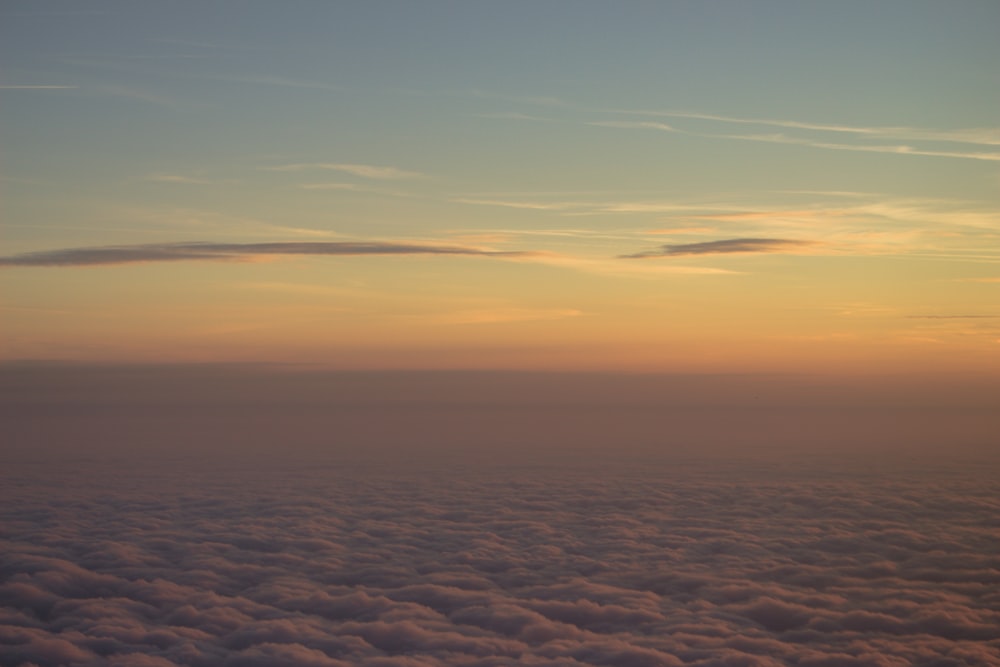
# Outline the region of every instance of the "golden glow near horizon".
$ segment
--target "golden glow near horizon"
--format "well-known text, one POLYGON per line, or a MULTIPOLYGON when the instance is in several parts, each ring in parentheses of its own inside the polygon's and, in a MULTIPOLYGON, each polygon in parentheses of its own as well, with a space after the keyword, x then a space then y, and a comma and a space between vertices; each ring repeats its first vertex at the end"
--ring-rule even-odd
POLYGON ((1000 55, 991 30, 1000 20, 996 7, 961 2, 962 9, 899 3, 899 15, 858 18, 863 9, 764 2, 751 9, 740 3, 631 5, 567 2, 565 16, 531 6, 396 6, 255 7, 228 17, 222 8, 97 5, 94 16, 13 3, 4 8, 3 248, 0 266, 3 358, 120 361, 291 361, 350 368, 533 368, 683 371, 1000 371, 1000 133, 995 65, 1000 55))

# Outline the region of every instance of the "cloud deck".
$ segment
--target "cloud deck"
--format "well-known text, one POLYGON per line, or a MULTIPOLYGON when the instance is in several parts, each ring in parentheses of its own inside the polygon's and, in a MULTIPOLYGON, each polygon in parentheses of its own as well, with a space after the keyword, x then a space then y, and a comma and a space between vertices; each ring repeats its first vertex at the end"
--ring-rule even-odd
POLYGON ((1000 552, 997 547, 1000 487, 995 437, 999 415, 992 384, 884 380, 842 383, 806 377, 414 372, 352 373, 272 367, 218 366, 117 367, 35 363, 6 366, 0 377, 0 421, 9 440, 0 451, 0 664, 20 666, 392 666, 839 667, 983 667, 1000 665, 1000 552))
POLYGON ((508 469, 407 474, 326 468, 193 474, 175 466, 126 475, 109 465, 81 462, 78 469, 42 482, 26 463, 5 484, 0 662, 16 665, 447 665, 800 666, 993 665, 1000 663, 996 483, 983 478, 923 478, 901 475, 872 486, 863 476, 788 477, 667 467, 642 473, 508 469))

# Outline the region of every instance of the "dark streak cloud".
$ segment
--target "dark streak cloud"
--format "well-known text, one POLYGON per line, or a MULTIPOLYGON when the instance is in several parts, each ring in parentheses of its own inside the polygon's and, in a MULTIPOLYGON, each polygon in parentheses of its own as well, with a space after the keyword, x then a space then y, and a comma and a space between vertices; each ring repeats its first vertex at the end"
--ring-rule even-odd
POLYGON ((463 246, 374 241, 370 242, 284 242, 262 243, 218 243, 194 242, 69 248, 0 257, 0 266, 90 266, 150 262, 193 260, 251 260, 258 257, 289 255, 333 256, 384 255, 454 255, 500 257, 524 257, 532 253, 495 251, 463 246))
POLYGON ((788 252, 798 248, 815 244, 816 242, 791 239, 757 238, 738 238, 714 241, 684 244, 665 244, 658 249, 620 256, 626 258, 672 257, 678 256, 739 253, 775 253, 788 252))

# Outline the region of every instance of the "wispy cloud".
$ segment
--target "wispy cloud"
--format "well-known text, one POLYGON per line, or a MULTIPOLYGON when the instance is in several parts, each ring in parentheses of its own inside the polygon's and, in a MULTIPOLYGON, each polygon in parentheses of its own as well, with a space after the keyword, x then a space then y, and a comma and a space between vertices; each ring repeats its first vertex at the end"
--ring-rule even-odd
MULTIPOLYGON (((564 217, 614 214, 657 218, 660 224, 617 229, 585 230, 574 224, 575 229, 490 229, 521 237, 535 233, 597 239, 632 240, 640 243, 658 235, 698 234, 746 239, 809 239, 813 241, 780 246, 780 252, 850 255, 901 255, 924 259, 996 262, 998 258, 989 251, 1000 229, 1000 216, 996 211, 967 201, 924 198, 900 198, 877 193, 843 192, 799 192, 793 194, 810 196, 793 204, 778 205, 770 193, 737 193, 714 202, 631 198, 627 192, 618 197, 587 198, 584 193, 506 193, 450 197, 451 202, 516 209, 564 217)), ((740 252, 779 252, 779 247, 741 247, 740 252)), ((639 257, 678 255, 680 251, 668 253, 658 249, 647 253, 633 253, 639 257)), ((627 252, 628 248, 616 247, 612 254, 627 252)), ((717 252, 726 246, 707 246, 717 252)))
POLYGON ((706 134, 698 133, 698 136, 713 138, 797 145, 823 149, 924 156, 944 157, 993 161, 1000 161, 1000 152, 942 151, 916 147, 909 145, 878 145, 837 143, 821 141, 799 137, 792 137, 781 134, 748 135, 726 134, 706 134))
POLYGON ((806 246, 813 245, 817 242, 792 239, 758 238, 737 238, 714 241, 684 244, 671 244, 663 245, 659 249, 621 256, 627 258, 674 257, 679 256, 742 253, 774 253, 793 252, 806 246))
POLYGON ((167 77, 175 79, 193 79, 241 84, 249 84, 337 92, 343 91, 344 87, 326 81, 308 80, 268 74, 211 74, 199 69, 179 71, 148 67, 147 61, 199 60, 217 57, 219 51, 238 53, 247 51, 248 47, 196 41, 169 39, 154 39, 153 42, 181 48, 183 52, 140 53, 107 55, 97 58, 70 57, 61 59, 65 64, 92 69, 121 72, 132 72, 154 77, 167 77))
POLYGON ((716 231, 716 228, 704 227, 684 227, 680 228, 659 229, 649 230, 645 230, 643 234, 658 235, 677 235, 700 234, 712 233, 716 231))
POLYGON ((817 208, 819 209, 780 209, 747 211, 704 214, 698 214, 690 217, 710 220, 734 222, 752 222, 760 220, 785 220, 789 219, 802 220, 840 216, 845 215, 845 210, 841 209, 817 208))
POLYGON ((594 121, 587 123, 588 125, 606 127, 611 127, 629 129, 652 129, 671 132, 680 132, 675 128, 664 123, 649 121, 594 121))
POLYGON ((694 112, 616 109, 609 112, 632 115, 703 120, 731 124, 753 125, 822 132, 841 133, 879 139, 895 139, 907 141, 936 141, 962 143, 981 145, 1000 145, 1000 128, 967 128, 948 130, 900 126, 863 126, 778 119, 737 117, 720 114, 694 112))
POLYGON ((430 197, 401 189, 380 186, 383 181, 372 181, 364 183, 357 183, 334 181, 330 182, 301 183, 296 186, 300 189, 319 193, 326 192, 348 192, 398 198, 424 200, 430 199, 430 197))
POLYGON ((995 319, 1000 318, 1000 315, 990 314, 959 314, 957 315, 909 315, 904 317, 907 319, 944 320, 967 319, 995 319))
POLYGON ((701 211, 719 211, 721 207, 709 205, 696 205, 667 201, 621 201, 617 202, 604 202, 595 207, 596 212, 619 213, 638 213, 642 214, 655 213, 665 213, 689 215, 701 211))
POLYGON ((1000 153, 960 150, 944 150, 926 143, 953 143, 987 147, 1000 146, 1000 127, 943 129, 896 126, 868 126, 763 118, 751 118, 699 112, 593 108, 561 102, 530 98, 506 98, 502 96, 488 95, 495 98, 548 107, 567 107, 581 112, 632 117, 645 117, 705 121, 719 125, 741 125, 779 128, 804 133, 800 136, 788 136, 784 134, 735 134, 678 127, 661 122, 612 119, 585 122, 587 125, 628 129, 648 129, 708 138, 792 144, 822 149, 993 161, 1000 161, 1000 153), (847 143, 824 140, 822 134, 850 135, 858 139, 860 143, 847 143), (899 144, 877 144, 863 143, 871 140, 908 142, 899 144))
POLYGON ((226 77, 213 77, 218 79, 240 83, 247 83, 307 89, 334 91, 342 91, 343 87, 325 82, 294 79, 276 76, 230 76, 226 77))
POLYGON ((454 233, 462 235, 475 234, 489 234, 499 235, 505 238, 520 237, 540 237, 569 238, 600 241, 609 240, 632 240, 643 234, 624 230, 617 233, 611 233, 612 231, 570 228, 542 229, 486 228, 488 229, 464 230, 454 230, 454 233))
MULTIPOLYGON (((612 258, 590 258, 543 251, 498 251, 475 246, 383 241, 352 242, 305 242, 246 243, 165 243, 67 248, 0 257, 0 267, 68 267, 99 266, 178 261, 256 261, 284 256, 390 256, 414 255, 461 256, 495 258, 604 275, 639 278, 650 278, 671 275, 722 275, 739 273, 731 270, 708 267, 624 263, 612 258)), ((500 321, 498 313, 490 320, 484 313, 466 313, 468 321, 500 321)))
POLYGON ((168 96, 129 86, 116 84, 103 84, 83 90, 105 95, 137 101, 156 106, 168 108, 179 111, 188 111, 195 109, 197 105, 168 96))
MULTIPOLYGON (((739 238, 768 239, 812 238, 820 242, 809 253, 909 255, 932 259, 928 252, 948 250, 951 259, 976 262, 976 252, 982 261, 996 261, 996 256, 987 252, 1000 230, 1000 214, 989 208, 974 205, 967 201, 924 198, 899 198, 876 193, 815 192, 795 194, 810 195, 809 201, 780 206, 768 195, 743 193, 714 202, 631 198, 624 192, 620 198, 570 198, 563 195, 574 193, 538 193, 537 198, 525 193, 451 197, 448 201, 481 206, 492 206, 563 217, 570 216, 618 215, 656 217, 660 224, 613 230, 615 239, 628 237, 639 240, 657 235, 680 234, 705 234, 739 238)), ((598 230, 585 230, 578 229, 536 230, 548 235, 585 236, 598 237, 598 230)), ((507 228, 505 234, 528 235, 532 230, 507 228)), ((608 239, 609 230, 604 228, 599 235, 608 239)), ((652 256, 665 254, 657 250, 652 256)))
POLYGON ((371 241, 367 242, 286 242, 264 243, 204 243, 200 242, 149 244, 69 248, 0 257, 0 266, 19 267, 49 267, 92 266, 171 261, 198 260, 230 261, 237 260, 248 261, 269 256, 292 256, 296 255, 323 256, 398 255, 454 255, 500 257, 528 257, 532 252, 496 251, 464 246, 371 241))
POLYGON ((540 199, 509 199, 478 197, 466 197, 459 196, 448 199, 452 202, 474 205, 557 212, 567 215, 588 215, 604 213, 635 213, 648 214, 662 213, 691 214, 697 212, 712 212, 744 210, 735 208, 731 205, 716 205, 694 204, 672 201, 639 201, 630 199, 584 200, 562 200, 548 201, 540 199))
POLYGON ((57 90, 78 89, 81 87, 77 85, 0 85, 0 90, 57 90))
POLYGON ((568 210, 581 207, 582 203, 572 202, 558 202, 524 201, 470 198, 454 198, 449 201, 457 203, 488 206, 493 206, 518 209, 559 211, 568 210))
POLYGON ((27 17, 51 17, 55 18, 89 16, 109 16, 112 12, 101 10, 26 10, 24 11, 18 11, 4 12, 6 16, 27 17))
POLYGON ((150 182, 163 183, 167 183, 187 185, 210 185, 219 184, 220 181, 178 174, 160 173, 155 173, 147 176, 143 179, 150 182))
POLYGON ((338 171, 367 179, 384 180, 405 180, 425 177, 425 175, 418 172, 405 170, 391 166, 378 166, 361 164, 339 163, 294 163, 282 165, 262 167, 263 170, 271 171, 294 172, 316 170, 329 170, 338 171))
POLYGON ((328 182, 326 183, 309 183, 301 184, 297 187, 307 190, 341 190, 358 191, 364 189, 356 183, 334 182, 328 182))
MULTIPOLYGON (((661 123, 653 122, 619 121, 594 121, 586 124, 593 126, 610 127, 628 129, 649 129, 712 139, 749 141, 793 145, 832 150, 836 150, 939 157, 993 161, 1000 161, 1000 152, 958 151, 940 150, 904 144, 888 145, 858 144, 831 142, 808 137, 790 136, 781 133, 761 134, 735 134, 688 131, 661 123)), ((994 145, 991 140, 987 145, 994 145)), ((965 143, 980 143, 969 141, 965 143)))
POLYGON ((550 252, 537 252, 529 254, 522 258, 513 258, 517 261, 527 262, 599 275, 632 278, 645 278, 649 279, 680 275, 734 275, 742 272, 712 267, 691 266, 656 263, 642 263, 622 262, 614 258, 610 259, 576 256, 550 252))
POLYGON ((533 96, 511 95, 478 89, 474 89, 468 92, 473 96, 484 99, 496 100, 518 104, 526 104, 535 106, 556 107, 569 107, 573 106, 565 101, 555 97, 549 96, 533 96))
POLYGON ((535 121, 552 122, 552 119, 539 116, 525 114, 517 112, 496 112, 494 113, 485 113, 473 114, 475 117, 482 118, 502 120, 529 121, 535 121))
MULTIPOLYGON (((214 210, 175 208, 155 208, 119 206, 112 209, 111 218, 120 224, 115 227, 102 227, 102 231, 125 231, 134 233, 170 235, 166 238, 175 238, 179 235, 216 238, 248 237, 285 238, 290 235, 301 236, 339 236, 337 232, 328 228, 307 228, 273 223, 263 219, 228 214, 214 210)), ((82 229, 95 230, 91 225, 83 227, 60 225, 60 229, 82 229)), ((233 181, 221 181, 228 184, 233 181)))
POLYGON ((879 218, 934 228, 946 227, 974 229, 996 232, 1000 230, 1000 211, 985 209, 972 209, 965 202, 928 199, 887 199, 845 209, 845 213, 855 216, 865 216, 879 218))
POLYGON ((444 314, 438 317, 436 321, 446 324, 489 324, 557 320, 578 317, 584 313, 578 309, 552 309, 532 308, 500 307, 492 308, 463 310, 444 314))

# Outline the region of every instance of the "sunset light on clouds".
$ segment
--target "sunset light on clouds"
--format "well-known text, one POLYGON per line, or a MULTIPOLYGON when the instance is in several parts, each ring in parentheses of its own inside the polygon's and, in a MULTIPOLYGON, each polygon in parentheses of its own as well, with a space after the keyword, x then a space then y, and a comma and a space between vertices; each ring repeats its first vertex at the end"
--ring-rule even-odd
POLYGON ((153 2, 10 0, 0 8, 0 474, 1 490, 0 664, 45 665, 600 665, 870 667, 1000 665, 995 517, 1000 505, 1000 10, 998 2, 589 1, 153 2))
POLYGON ((404 367, 536 368, 551 338, 567 351, 551 367, 617 370, 843 370, 998 370, 997 278, 1000 170, 994 7, 988 3, 815 7, 767 3, 529 4, 398 3, 172 8, 121 3, 8 5, 3 51, 4 156, 4 358, 102 361, 307 361, 318 364, 376 366, 374 348, 404 367), (452 326, 466 310, 580 312, 546 330, 502 318, 472 328, 452 326), (933 325, 915 316, 979 316, 959 326, 933 325), (429 349, 454 347, 479 351, 451 360, 429 349))

